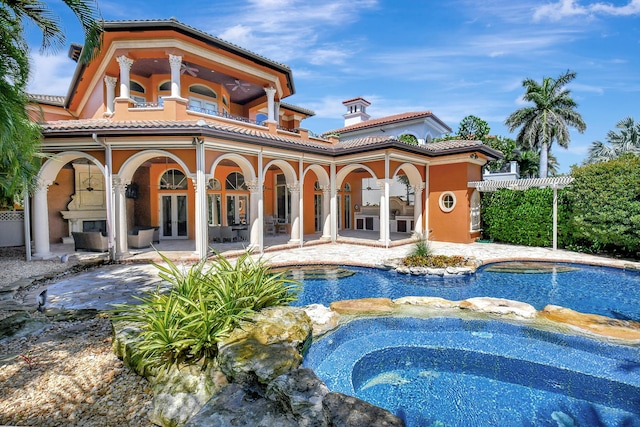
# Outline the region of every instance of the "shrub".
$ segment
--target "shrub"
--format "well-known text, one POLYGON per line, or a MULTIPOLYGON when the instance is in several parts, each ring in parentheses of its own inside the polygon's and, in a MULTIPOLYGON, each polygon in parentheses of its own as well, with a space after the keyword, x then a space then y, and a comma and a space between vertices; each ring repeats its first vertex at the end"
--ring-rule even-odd
MULTIPOLYGON (((523 191, 504 189, 482 195, 483 236, 497 241, 528 246, 551 246, 553 238, 553 190, 549 188, 533 188, 523 191)), ((567 205, 561 202, 564 196, 559 191, 558 218, 558 234, 560 243, 566 243, 569 239, 567 228, 567 205)))
POLYGON ((114 311, 114 319, 132 321, 140 324, 142 331, 131 358, 140 370, 176 363, 192 362, 217 356, 218 343, 232 331, 238 323, 260 309, 271 306, 287 304, 296 299, 299 283, 284 277, 286 272, 273 273, 261 260, 253 260, 249 253, 245 253, 233 264, 219 254, 207 269, 207 260, 202 260, 184 272, 162 254, 165 265, 154 264, 159 271, 159 276, 171 284, 169 291, 163 294, 158 290, 138 299, 139 304, 119 304, 114 311))
POLYGON ((576 246, 592 252, 603 250, 633 255, 640 250, 640 156, 626 155, 615 160, 583 166, 572 170, 574 181, 567 191, 567 199, 572 214, 568 224, 576 246))
POLYGON ((402 260, 404 264, 409 267, 423 267, 436 268, 457 267, 464 266, 466 261, 464 257, 460 256, 432 255, 425 256, 413 255, 409 255, 402 260))

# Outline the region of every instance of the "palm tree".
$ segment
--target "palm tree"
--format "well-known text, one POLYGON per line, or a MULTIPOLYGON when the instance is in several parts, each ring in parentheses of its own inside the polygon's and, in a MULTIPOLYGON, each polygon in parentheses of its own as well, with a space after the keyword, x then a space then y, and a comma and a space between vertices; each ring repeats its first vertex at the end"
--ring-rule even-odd
POLYGON ((618 133, 611 129, 606 136, 607 143, 596 141, 592 142, 587 159, 585 161, 586 164, 596 163, 611 160, 617 158, 623 154, 628 153, 640 154, 640 122, 636 123, 631 116, 621 120, 616 124, 616 128, 621 130, 618 133))
MULTIPOLYGON (((26 87, 30 69, 27 44, 23 33, 25 21, 35 24, 42 31, 43 39, 41 47, 42 51, 54 50, 64 45, 65 37, 59 25, 59 19, 48 10, 45 4, 37 0, 0 0, 0 204, 13 201, 13 197, 29 186, 38 169, 38 154, 40 137, 39 127, 30 120, 25 107, 28 102, 26 87)), ((102 37, 102 26, 96 9, 90 3, 80 0, 63 0, 80 21, 85 35, 85 45, 79 60, 86 64, 96 56, 100 48, 102 37)))
POLYGON ((539 177, 547 177, 548 167, 548 155, 554 139, 562 148, 567 148, 570 141, 568 126, 575 127, 581 134, 587 128, 581 116, 575 109, 578 104, 570 97, 570 91, 564 87, 576 77, 576 72, 568 71, 556 78, 544 77, 541 84, 531 79, 525 79, 522 84, 525 89, 524 100, 535 104, 517 110, 508 117, 505 122, 511 132, 520 127, 517 139, 522 148, 540 150, 539 177))

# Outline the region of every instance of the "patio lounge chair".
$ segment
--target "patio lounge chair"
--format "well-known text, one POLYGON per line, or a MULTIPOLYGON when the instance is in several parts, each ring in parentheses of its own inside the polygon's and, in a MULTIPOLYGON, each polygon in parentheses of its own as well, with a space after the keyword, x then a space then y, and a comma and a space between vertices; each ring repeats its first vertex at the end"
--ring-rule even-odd
POLYGON ((75 251, 83 249, 88 251, 105 252, 108 250, 108 240, 107 236, 103 236, 101 232, 96 231, 94 232, 72 232, 72 236, 74 241, 75 251))
POLYGON ((133 248, 146 248, 151 246, 154 236, 154 231, 153 227, 148 229, 139 229, 136 234, 129 234, 127 237, 127 241, 128 247, 133 248))
POLYGON ((231 226, 224 226, 220 227, 220 233, 221 241, 223 242, 227 241, 232 242, 234 239, 234 233, 231 226))

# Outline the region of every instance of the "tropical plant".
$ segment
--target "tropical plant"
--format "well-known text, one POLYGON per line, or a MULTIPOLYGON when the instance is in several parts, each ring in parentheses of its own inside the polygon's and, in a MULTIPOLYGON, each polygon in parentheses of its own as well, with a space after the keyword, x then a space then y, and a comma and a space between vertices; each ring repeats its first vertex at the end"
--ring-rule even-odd
POLYGON ((414 135, 408 134, 403 134, 398 137, 398 140, 411 145, 418 145, 418 141, 416 137, 414 135))
POLYGON ((587 128, 581 116, 576 110, 577 104, 570 96, 570 91, 566 87, 576 76, 576 72, 568 71, 556 78, 544 77, 541 84, 529 78, 525 79, 522 84, 525 89, 523 100, 532 103, 534 105, 521 108, 512 113, 505 122, 511 132, 519 128, 521 128, 516 139, 522 149, 534 149, 540 153, 539 166, 539 177, 547 177, 548 167, 548 155, 554 141, 563 148, 567 148, 570 141, 568 126, 575 127, 581 134, 587 128))
POLYGON ((503 153, 503 158, 498 160, 490 161, 485 165, 486 169, 492 172, 499 171, 507 164, 514 160, 517 160, 518 151, 516 149, 516 144, 514 140, 510 138, 499 136, 484 136, 483 142, 487 145, 503 153))
POLYGON ((616 128, 620 130, 619 133, 611 129, 606 135, 607 144, 600 141, 594 141, 591 146, 585 164, 591 164, 615 159, 626 153, 640 154, 640 122, 636 123, 631 116, 621 120, 616 124, 616 128))
POLYGON ((490 128, 487 122, 475 116, 469 115, 462 119, 459 125, 458 135, 461 139, 472 140, 483 140, 490 133, 490 128))
POLYGON ((139 324, 142 331, 133 349, 131 361, 139 372, 176 363, 206 361, 217 356, 218 343, 232 331, 242 319, 246 319, 253 313, 267 307, 287 304, 296 299, 299 283, 285 277, 286 271, 275 273, 261 260, 254 260, 248 252, 240 256, 234 265, 219 254, 207 267, 208 260, 201 260, 184 272, 161 253, 165 265, 154 264, 159 271, 159 276, 172 285, 167 293, 158 289, 144 297, 137 298, 139 303, 117 305, 113 311, 115 320, 131 321, 139 324))
MULTIPOLYGON (((27 45, 23 30, 26 22, 35 24, 42 31, 43 39, 41 47, 42 51, 58 48, 64 44, 65 37, 59 24, 59 19, 46 8, 45 4, 39 1, 23 0, 0 0, 0 198, 3 204, 12 204, 14 197, 32 186, 32 179, 37 173, 39 165, 38 151, 41 136, 38 126, 30 120, 26 107, 28 100, 26 89, 30 68, 27 45)), ((101 42, 102 26, 97 17, 97 10, 87 2, 79 0, 62 0, 80 20, 85 36, 85 44, 79 61, 88 62, 97 54, 101 42)))

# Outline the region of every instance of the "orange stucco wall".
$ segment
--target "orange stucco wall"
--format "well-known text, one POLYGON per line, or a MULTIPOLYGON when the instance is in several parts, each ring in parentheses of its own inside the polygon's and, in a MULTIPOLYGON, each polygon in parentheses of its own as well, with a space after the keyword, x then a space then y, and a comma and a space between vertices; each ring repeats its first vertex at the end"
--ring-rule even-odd
POLYGON ((473 189, 466 188, 468 181, 479 180, 481 175, 481 166, 465 163, 431 166, 429 170, 429 229, 432 230, 429 236, 431 240, 467 243, 477 240, 478 233, 470 233, 470 200, 473 189), (456 199, 455 208, 450 212, 443 212, 439 205, 440 196, 446 192, 452 192, 456 199))

